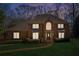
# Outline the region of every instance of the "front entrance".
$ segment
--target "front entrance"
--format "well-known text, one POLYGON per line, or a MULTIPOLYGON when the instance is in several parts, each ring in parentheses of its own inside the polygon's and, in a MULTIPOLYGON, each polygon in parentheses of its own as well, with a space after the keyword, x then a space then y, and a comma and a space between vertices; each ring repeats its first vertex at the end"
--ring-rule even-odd
POLYGON ((52 42, 53 37, 52 33, 53 35, 52 27, 52 23, 48 21, 47 23, 46 21, 46 26, 45 37, 45 41, 48 42, 52 42))
POLYGON ((45 37, 47 42, 51 42, 53 38, 52 32, 46 32, 45 37))
POLYGON ((47 37, 46 40, 50 40, 51 38, 51 34, 49 33, 47 33, 47 37))

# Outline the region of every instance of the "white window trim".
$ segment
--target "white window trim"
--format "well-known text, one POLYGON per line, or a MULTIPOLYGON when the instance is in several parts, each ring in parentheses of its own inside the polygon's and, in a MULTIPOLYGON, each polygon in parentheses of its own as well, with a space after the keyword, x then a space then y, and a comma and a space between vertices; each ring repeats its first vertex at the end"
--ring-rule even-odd
POLYGON ((64 24, 58 24, 58 28, 64 28, 64 24))
POLYGON ((35 29, 39 29, 39 24, 32 24, 32 28, 35 29))
POLYGON ((15 39, 19 39, 20 37, 20 33, 18 32, 13 32, 13 38, 15 39))
POLYGON ((34 32, 32 33, 32 37, 34 40, 38 40, 39 38, 39 32, 34 32))
POLYGON ((59 31, 58 36, 59 39, 64 38, 65 35, 64 32, 60 32, 59 31))

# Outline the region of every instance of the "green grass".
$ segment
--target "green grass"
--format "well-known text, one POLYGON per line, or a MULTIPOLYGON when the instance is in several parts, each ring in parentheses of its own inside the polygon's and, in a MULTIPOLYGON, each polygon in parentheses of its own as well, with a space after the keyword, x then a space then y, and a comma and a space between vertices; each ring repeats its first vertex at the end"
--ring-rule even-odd
MULTIPOLYGON (((79 39, 73 39, 72 41, 68 42, 60 42, 56 43, 58 42, 54 43, 51 47, 40 49, 42 48, 39 49, 27 51, 20 51, 7 53, 0 54, 1 55, 5 55, 9 56, 7 55, 12 56, 10 55, 15 56, 79 56, 79 39)), ((18 46, 25 46, 26 45, 18 44, 17 47, 18 49, 18 46)), ((12 48, 13 48, 13 46, 9 46, 12 48)), ((4 47, 0 47, 0 49, 2 48, 4 47)), ((30 45, 31 45, 31 44, 30 43, 30 45)), ((29 45, 28 44, 28 46, 29 46, 29 45)), ((5 46, 5 48, 6 48, 6 47, 5 46)), ((25 47, 22 47, 23 48, 25 47)), ((21 47, 20 47, 20 48, 21 48, 21 47)))
POLYGON ((0 51, 11 50, 23 48, 27 48, 38 47, 42 45, 38 43, 17 43, 15 44, 6 44, 0 45, 0 51))

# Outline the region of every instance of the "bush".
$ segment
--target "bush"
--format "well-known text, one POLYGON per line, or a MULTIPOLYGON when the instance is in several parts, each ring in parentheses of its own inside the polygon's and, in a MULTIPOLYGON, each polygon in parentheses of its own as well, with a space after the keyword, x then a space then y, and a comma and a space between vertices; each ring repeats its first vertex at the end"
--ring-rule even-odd
POLYGON ((66 39, 60 38, 62 39, 55 40, 55 42, 69 42, 71 40, 68 38, 64 38, 66 39))
POLYGON ((24 43, 28 42, 28 39, 22 38, 22 42, 24 43))

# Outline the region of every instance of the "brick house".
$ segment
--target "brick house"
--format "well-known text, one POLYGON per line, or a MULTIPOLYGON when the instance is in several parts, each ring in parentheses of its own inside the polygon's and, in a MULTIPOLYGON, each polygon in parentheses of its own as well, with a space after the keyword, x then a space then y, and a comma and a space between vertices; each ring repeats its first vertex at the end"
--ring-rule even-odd
POLYGON ((6 30, 6 33, 5 38, 9 40, 13 39, 14 40, 26 39, 31 40, 37 40, 43 42, 50 42, 60 40, 62 39, 63 40, 69 39, 70 37, 69 26, 67 22, 61 19, 57 18, 50 14, 40 14, 42 15, 38 15, 30 19, 27 19, 27 20, 17 24, 17 25, 11 27, 6 30))

